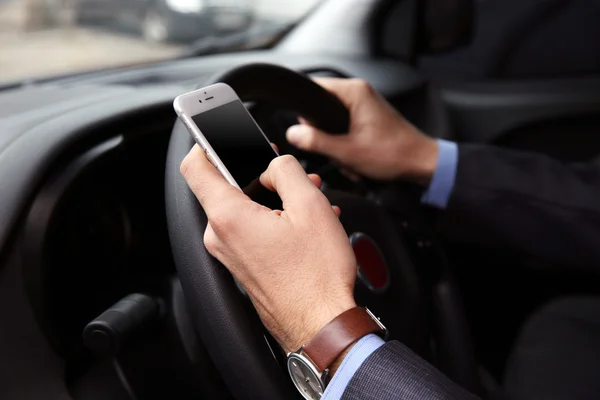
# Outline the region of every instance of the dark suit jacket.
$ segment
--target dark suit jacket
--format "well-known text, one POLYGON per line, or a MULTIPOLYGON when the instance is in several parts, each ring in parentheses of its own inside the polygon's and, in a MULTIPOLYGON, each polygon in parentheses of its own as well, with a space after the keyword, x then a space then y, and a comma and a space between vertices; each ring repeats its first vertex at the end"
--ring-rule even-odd
POLYGON ((551 263, 594 272, 600 272, 600 166, 592 163, 567 165, 543 155, 505 149, 482 145, 460 145, 456 182, 446 210, 442 213, 442 232, 445 237, 457 241, 474 244, 490 245, 513 250, 551 263))
MULTIPOLYGON (((447 207, 442 216, 442 232, 453 239, 473 243, 492 244, 518 250, 523 253, 555 263, 598 272, 600 268, 600 165, 566 165, 543 155, 508 150, 482 145, 460 145, 456 181, 447 207)), ((470 399, 475 397, 452 382, 440 372, 398 342, 390 342, 379 349, 367 359, 352 378, 343 396, 343 400, 390 399, 470 399)))
POLYGON ((372 354, 363 364, 351 379, 341 399, 344 400, 467 400, 478 399, 453 382, 432 366, 422 359, 401 343, 393 341, 387 343, 372 354))

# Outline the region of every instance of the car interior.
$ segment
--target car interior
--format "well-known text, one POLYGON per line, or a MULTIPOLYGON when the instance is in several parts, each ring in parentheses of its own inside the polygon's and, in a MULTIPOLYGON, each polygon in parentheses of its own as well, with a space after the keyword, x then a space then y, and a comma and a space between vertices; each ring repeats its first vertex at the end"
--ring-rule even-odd
POLYGON ((488 27, 482 18, 495 11, 482 2, 467 0, 329 0, 322 3, 277 40, 249 50, 230 49, 217 54, 191 55, 161 62, 17 82, 0 87, 0 389, 1 399, 238 399, 299 397, 284 369, 283 355, 226 269, 208 255, 201 241, 207 219, 179 173, 179 163, 194 143, 172 109, 175 96, 215 82, 228 82, 238 93, 263 131, 282 153, 294 154, 308 171, 322 175, 326 196, 343 210, 341 219, 346 230, 367 232, 380 245, 390 269, 391 283, 386 291, 372 292, 357 284, 356 299, 374 311, 388 327, 391 339, 398 339, 465 388, 485 399, 501 398, 504 373, 513 344, 529 315, 549 300, 570 293, 598 293, 598 276, 515 253, 511 249, 437 235, 435 227, 436 211, 419 205, 420 189, 405 183, 354 182, 345 178, 329 159, 297 150, 285 142, 285 130, 301 116, 323 129, 342 134, 348 127, 348 113, 342 104, 309 80, 314 77, 360 78, 368 82, 415 125, 434 137, 544 153, 566 162, 591 161, 600 154, 600 79, 595 68, 574 68, 566 61, 541 72, 532 67, 532 47, 547 26, 568 13, 573 2, 555 0, 545 10, 514 18, 511 31, 486 41, 480 37, 488 27))

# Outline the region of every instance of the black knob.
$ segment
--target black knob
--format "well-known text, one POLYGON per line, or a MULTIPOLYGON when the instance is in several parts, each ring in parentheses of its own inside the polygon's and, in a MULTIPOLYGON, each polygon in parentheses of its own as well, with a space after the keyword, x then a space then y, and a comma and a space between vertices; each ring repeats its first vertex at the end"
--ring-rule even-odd
POLYGON ((144 294, 132 294, 125 297, 92 321, 86 325, 83 331, 83 339, 84 345, 98 355, 115 355, 122 349, 124 342, 136 334, 148 327, 160 317, 161 311, 160 301, 154 298, 144 294))

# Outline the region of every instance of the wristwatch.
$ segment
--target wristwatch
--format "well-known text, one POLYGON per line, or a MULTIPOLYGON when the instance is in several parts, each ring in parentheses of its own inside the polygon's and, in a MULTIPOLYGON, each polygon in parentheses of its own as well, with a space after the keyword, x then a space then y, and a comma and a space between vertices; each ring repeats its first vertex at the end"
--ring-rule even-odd
POLYGON ((297 389, 306 400, 317 400, 321 398, 328 383, 330 366, 351 344, 370 333, 378 333, 385 336, 387 331, 384 325, 367 308, 355 307, 340 314, 325 326, 306 344, 296 351, 287 354, 287 367, 292 380, 297 389))

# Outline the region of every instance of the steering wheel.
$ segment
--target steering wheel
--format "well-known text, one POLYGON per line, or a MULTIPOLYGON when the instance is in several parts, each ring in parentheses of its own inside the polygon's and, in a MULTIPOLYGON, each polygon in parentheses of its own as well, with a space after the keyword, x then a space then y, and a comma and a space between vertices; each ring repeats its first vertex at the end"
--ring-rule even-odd
MULTIPOLYGON (((166 169, 166 204, 169 235, 174 259, 194 326, 229 389, 237 399, 265 398, 269 399, 290 398, 298 395, 276 355, 282 351, 266 339, 265 330, 250 303, 240 291, 227 269, 208 253, 202 241, 207 224, 207 217, 180 173, 180 164, 194 143, 186 128, 178 120, 173 130, 169 146, 166 169)), ((341 221, 353 244, 359 265, 359 276, 355 290, 356 303, 370 308, 388 328, 391 339, 398 339, 419 353, 427 346, 426 322, 423 298, 414 265, 407 255, 404 239, 381 207, 359 196, 333 190, 325 190, 326 195, 332 204, 340 206, 342 210, 341 221)), ((238 94, 242 101, 266 101, 294 111, 316 126, 328 132, 343 133, 348 130, 349 112, 338 99, 303 75, 279 66, 263 64, 253 64, 235 68, 208 83, 223 82, 229 84, 238 94)))

